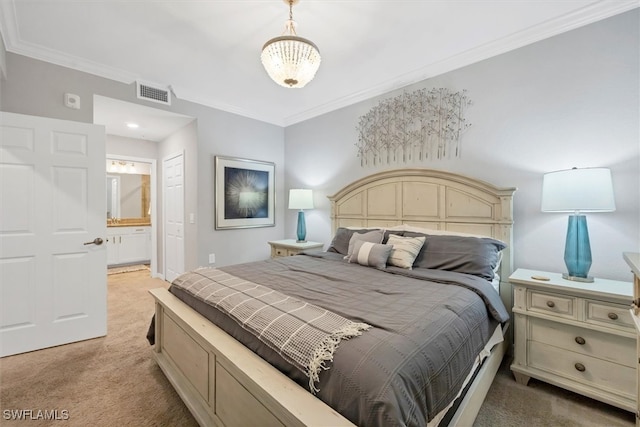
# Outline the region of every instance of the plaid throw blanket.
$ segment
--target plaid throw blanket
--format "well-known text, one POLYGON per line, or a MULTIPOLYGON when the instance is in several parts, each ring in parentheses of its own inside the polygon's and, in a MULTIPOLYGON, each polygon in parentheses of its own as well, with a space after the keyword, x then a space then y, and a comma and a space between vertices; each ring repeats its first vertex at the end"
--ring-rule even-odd
POLYGON ((182 288, 197 298, 210 304, 231 317, 241 326, 284 357, 291 364, 302 371, 309 379, 309 388, 312 393, 319 391, 315 384, 319 379, 320 370, 328 369, 324 362, 333 361, 333 355, 341 340, 361 335, 363 331, 372 327, 368 324, 353 322, 341 316, 319 307, 281 293, 264 286, 236 277, 214 268, 204 268, 185 273, 174 280, 173 284, 182 288))

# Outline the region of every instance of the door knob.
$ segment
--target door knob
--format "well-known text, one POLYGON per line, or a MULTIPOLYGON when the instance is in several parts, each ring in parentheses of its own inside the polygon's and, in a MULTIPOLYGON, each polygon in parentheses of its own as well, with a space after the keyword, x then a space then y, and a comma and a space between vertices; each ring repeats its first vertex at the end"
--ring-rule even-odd
POLYGON ((91 245, 89 244, 101 245, 103 243, 103 239, 98 237, 93 240, 94 241, 85 242, 84 245, 91 245))

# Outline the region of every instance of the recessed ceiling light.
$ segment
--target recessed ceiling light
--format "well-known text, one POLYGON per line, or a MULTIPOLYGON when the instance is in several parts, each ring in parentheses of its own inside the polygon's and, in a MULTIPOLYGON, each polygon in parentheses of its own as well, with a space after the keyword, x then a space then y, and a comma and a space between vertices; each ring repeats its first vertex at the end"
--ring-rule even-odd
POLYGON ((133 129, 137 128, 140 126, 136 123, 127 123, 127 127, 133 129))

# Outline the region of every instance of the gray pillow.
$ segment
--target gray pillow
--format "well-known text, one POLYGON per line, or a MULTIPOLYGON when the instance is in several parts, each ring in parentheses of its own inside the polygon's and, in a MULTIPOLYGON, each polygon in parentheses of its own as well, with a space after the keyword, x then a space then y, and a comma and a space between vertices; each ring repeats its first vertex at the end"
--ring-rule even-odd
POLYGON ((500 259, 500 253, 506 246, 503 242, 489 238, 482 238, 447 235, 426 235, 421 233, 405 232, 405 236, 426 236, 426 240, 412 267, 454 271, 478 276, 490 281, 494 279, 494 270, 497 266, 500 259))
POLYGON ((349 263, 357 263, 364 266, 371 266, 380 269, 384 269, 392 249, 391 245, 380 244, 368 242, 361 240, 357 240, 354 245, 352 254, 349 259, 349 263))
POLYGON ((354 233, 351 237, 349 242, 347 255, 343 258, 349 259, 353 252, 355 243, 358 241, 362 241, 374 243, 382 243, 384 236, 384 231, 379 229, 371 230, 364 233, 354 233))
POLYGON ((336 232, 326 252, 334 252, 339 253, 343 255, 347 255, 348 251, 349 243, 351 238, 354 233, 365 233, 371 230, 369 229, 351 229, 343 227, 339 227, 336 232))
POLYGON ((361 234, 369 232, 373 230, 378 230, 372 228, 354 229, 343 227, 339 227, 336 232, 326 252, 332 252, 339 253, 343 255, 347 255, 349 251, 349 243, 352 236, 356 233, 361 234))

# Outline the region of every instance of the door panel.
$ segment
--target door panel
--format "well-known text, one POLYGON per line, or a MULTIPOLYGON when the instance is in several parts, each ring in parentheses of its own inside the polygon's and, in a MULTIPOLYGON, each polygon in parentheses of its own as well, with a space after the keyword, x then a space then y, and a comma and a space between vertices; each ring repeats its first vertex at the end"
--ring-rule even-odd
POLYGON ((172 282, 178 275, 184 273, 184 161, 184 156, 181 154, 165 159, 163 163, 164 188, 165 236, 165 279, 172 282))
POLYGON ((106 331, 106 249, 104 245, 84 244, 98 238, 106 238, 106 196, 104 184, 105 144, 104 127, 94 125, 0 112, 0 357, 105 335, 106 331))
POLYGON ((12 304, 2 304, 3 311, 2 318, 2 330, 14 330, 33 327, 36 323, 35 318, 36 309, 35 304, 35 266, 34 257, 13 257, 9 259, 4 259, 0 261, 0 272, 4 273, 0 278, 2 285, 2 292, 0 295, 2 301, 12 301, 12 304), (22 280, 6 280, 17 276, 22 280))
POLYGON ((52 211, 54 223, 54 233, 60 236, 65 233, 88 232, 88 196, 87 192, 88 182, 87 173, 86 169, 62 167, 52 167, 53 192, 52 196, 52 211))

